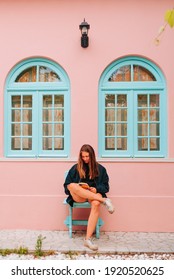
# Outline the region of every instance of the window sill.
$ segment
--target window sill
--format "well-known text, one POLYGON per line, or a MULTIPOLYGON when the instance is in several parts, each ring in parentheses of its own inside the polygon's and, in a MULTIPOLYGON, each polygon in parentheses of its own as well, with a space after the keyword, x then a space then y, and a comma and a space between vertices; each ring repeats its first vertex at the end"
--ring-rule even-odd
MULTIPOLYGON (((174 158, 97 158, 97 161, 100 163, 116 163, 114 162, 121 163, 144 163, 174 163, 174 158)), ((1 157, 0 160, 0 162, 63 162, 67 163, 70 162, 75 163, 77 162, 77 158, 7 158, 1 157)))

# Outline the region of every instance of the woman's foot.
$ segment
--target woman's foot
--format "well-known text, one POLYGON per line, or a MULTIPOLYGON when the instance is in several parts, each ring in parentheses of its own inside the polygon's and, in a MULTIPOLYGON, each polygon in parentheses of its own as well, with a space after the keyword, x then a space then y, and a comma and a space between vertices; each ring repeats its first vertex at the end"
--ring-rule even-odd
POLYGON ((98 250, 98 246, 97 245, 93 243, 91 238, 87 239, 84 239, 84 246, 89 248, 90 249, 95 251, 98 250))
POLYGON ((109 213, 112 213, 110 214, 114 213, 115 209, 110 199, 109 198, 105 198, 107 199, 103 202, 104 206, 106 206, 107 209, 109 213))

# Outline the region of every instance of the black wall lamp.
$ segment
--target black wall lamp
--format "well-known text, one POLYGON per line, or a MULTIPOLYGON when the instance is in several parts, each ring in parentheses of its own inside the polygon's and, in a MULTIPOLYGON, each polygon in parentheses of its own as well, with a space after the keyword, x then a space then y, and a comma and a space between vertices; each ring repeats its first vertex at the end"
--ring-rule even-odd
POLYGON ((85 21, 85 18, 84 20, 79 26, 80 31, 81 29, 81 36, 82 34, 81 39, 81 47, 86 48, 87 48, 89 44, 88 31, 90 29, 90 25, 85 21))

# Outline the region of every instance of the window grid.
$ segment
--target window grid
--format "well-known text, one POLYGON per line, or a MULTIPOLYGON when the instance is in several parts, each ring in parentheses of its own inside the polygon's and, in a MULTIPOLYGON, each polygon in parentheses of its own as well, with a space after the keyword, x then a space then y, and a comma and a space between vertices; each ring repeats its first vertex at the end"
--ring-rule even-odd
POLYGON ((62 95, 58 95, 52 94, 54 95, 44 95, 43 97, 42 122, 42 149, 45 150, 62 150, 64 147, 64 96, 62 95), (44 106, 44 98, 49 98, 51 103, 47 105, 49 106, 44 106), (62 105, 60 102, 56 107, 56 99, 58 99, 58 97, 63 100, 62 101, 62 105))
POLYGON ((11 149, 18 150, 31 150, 32 148, 32 120, 32 96, 20 95, 13 95, 11 98, 11 149), (30 103, 26 104, 26 98, 29 99, 30 103), (31 117, 27 120, 26 116, 27 114, 31 117))
POLYGON ((127 57, 116 61, 106 68, 101 77, 99 85, 99 156, 103 157, 165 157, 166 155, 166 91, 165 93, 166 86, 164 77, 160 69, 153 63, 145 59, 138 57, 127 57), (105 99, 107 95, 118 96, 122 94, 127 94, 127 124, 126 133, 124 136, 124 130, 121 130, 121 139, 127 139, 127 147, 125 149, 123 144, 119 146, 117 140, 120 136, 117 129, 117 125, 124 125, 126 121, 122 119, 121 124, 117 118, 117 104, 108 109, 115 111, 114 118, 108 120, 106 114, 107 107, 105 103, 105 99), (138 101, 143 95, 147 98, 147 102, 146 106, 142 106, 138 101), (111 138, 110 145, 105 141, 111 138))
POLYGON ((123 94, 114 94, 110 95, 106 94, 105 97, 105 149, 108 150, 127 150, 127 99, 127 95, 123 94))
POLYGON ((110 75, 108 79, 108 82, 133 82, 145 81, 143 82, 152 81, 156 81, 156 79, 152 73, 149 70, 142 66, 134 64, 130 64, 128 65, 124 65, 113 71, 110 75))
POLYGON ((145 150, 149 151, 154 150, 159 151, 160 149, 160 118, 159 120, 160 112, 159 102, 155 103, 151 102, 152 98, 156 97, 157 101, 161 99, 160 98, 159 94, 150 94, 142 95, 138 94, 138 104, 137 109, 138 113, 137 114, 138 118, 137 122, 138 128, 138 150, 143 151, 141 150, 145 150), (143 106, 139 106, 139 100, 142 96, 146 97, 147 103, 143 106), (144 115, 140 121, 141 115, 141 114, 144 115), (143 130, 144 127, 144 132, 143 130))
POLYGON ((33 82, 31 83, 38 82, 60 82, 61 80, 57 73, 56 73, 51 69, 48 67, 41 65, 36 65, 38 66, 33 66, 26 69, 19 74, 16 79, 15 82, 18 83, 33 82))
POLYGON ((18 64, 10 73, 6 81, 5 110, 5 155, 8 157, 61 157, 63 158, 68 157, 69 153, 70 130, 69 121, 70 112, 69 95, 69 80, 67 75, 61 67, 52 61, 45 59, 34 59, 24 61, 18 64), (48 96, 52 98, 50 108, 44 106, 43 101, 44 96, 48 96), (49 119, 47 120, 43 118, 44 111, 50 112, 49 119))

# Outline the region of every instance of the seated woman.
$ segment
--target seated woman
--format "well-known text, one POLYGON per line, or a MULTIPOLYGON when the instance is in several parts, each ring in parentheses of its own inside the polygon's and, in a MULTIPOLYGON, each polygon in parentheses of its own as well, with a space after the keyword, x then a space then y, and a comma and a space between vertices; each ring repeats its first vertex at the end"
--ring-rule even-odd
POLYGON ((96 158, 94 150, 90 145, 86 144, 81 147, 80 151, 77 164, 73 165, 69 171, 64 184, 65 192, 68 196, 67 201, 72 207, 74 202, 84 202, 88 201, 91 205, 91 209, 88 221, 86 236, 84 240, 84 245, 92 250, 96 250, 98 249, 97 245, 93 243, 91 238, 94 231, 95 231, 96 225, 99 217, 100 203, 107 207, 108 212, 112 214, 114 211, 114 207, 111 201, 108 197, 107 199, 106 193, 109 192, 109 178, 105 167, 100 164, 96 161, 96 158), (79 185, 80 181, 87 184, 87 188, 79 185))

